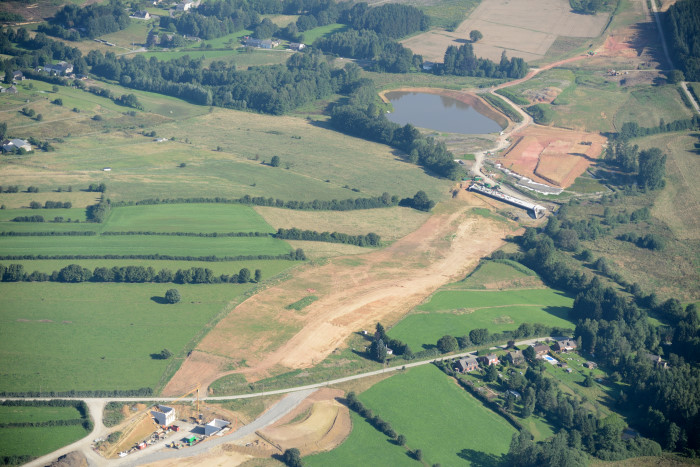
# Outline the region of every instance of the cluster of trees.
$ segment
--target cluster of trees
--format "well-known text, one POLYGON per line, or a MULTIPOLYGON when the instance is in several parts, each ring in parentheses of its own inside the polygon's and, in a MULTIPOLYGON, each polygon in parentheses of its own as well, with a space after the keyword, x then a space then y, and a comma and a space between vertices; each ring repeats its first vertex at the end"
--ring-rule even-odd
POLYGON ((42 207, 40 202, 35 201, 31 201, 29 205, 31 209, 59 209, 63 208, 64 209, 68 209, 72 207, 72 203, 69 201, 64 202, 56 201, 46 201, 42 207))
POLYGON ((392 3, 370 8, 366 2, 356 4, 342 15, 341 22, 345 23, 357 30, 371 30, 377 33, 396 39, 420 31, 426 31, 430 25, 430 18, 414 6, 392 3))
POLYGON ((108 231, 106 232, 102 232, 101 235, 113 236, 132 235, 139 235, 172 236, 199 237, 208 237, 212 238, 221 237, 266 237, 272 235, 265 232, 229 232, 219 233, 215 232, 211 233, 195 232, 164 232, 142 231, 108 231))
MULTIPOLYGON (((15 236, 19 237, 26 236, 96 236, 98 232, 90 231, 59 231, 37 232, 27 232, 5 231, 0 232, 0 236, 15 236)), ((54 219, 63 219, 62 217, 58 217, 54 219)))
POLYGON ((98 204, 88 206, 86 212, 86 217, 89 222, 100 223, 104 222, 111 209, 110 201, 102 195, 102 196, 98 204))
POLYGON ((554 117, 554 112, 549 104, 537 104, 526 107, 525 109, 532 117, 535 123, 543 125, 549 125, 552 121, 554 117))
POLYGON ((429 199, 427 195, 423 190, 419 190, 413 197, 409 198, 404 198, 399 202, 399 206, 410 207, 417 210, 428 212, 435 206, 435 202, 429 199))
POLYGON ((692 81, 700 81, 700 44, 697 43, 700 36, 700 5, 695 1, 686 0, 677 2, 669 8, 663 16, 665 24, 664 28, 675 64, 681 68, 687 80, 692 81))
POLYGON ((630 242, 636 244, 638 247, 653 250, 662 250, 665 246, 666 242, 661 236, 654 234, 647 234, 643 236, 638 235, 631 233, 626 233, 615 237, 620 240, 630 242))
POLYGON ((103 193, 105 192, 107 188, 105 183, 101 183, 97 184, 98 183, 93 183, 88 186, 88 187, 86 191, 91 192, 99 192, 103 193))
POLYGON ((412 70, 420 70, 423 61, 421 56, 413 54, 410 49, 404 47, 393 39, 370 30, 350 30, 338 32, 329 36, 319 38, 313 43, 313 47, 321 50, 326 53, 338 55, 344 57, 375 61, 369 68, 375 71, 379 71, 395 73, 406 73, 412 70))
POLYGON ((118 0, 110 0, 109 4, 92 4, 82 7, 70 4, 63 7, 49 21, 49 25, 40 25, 38 30, 47 34, 69 40, 77 41, 83 38, 93 38, 122 30, 129 26, 130 19, 123 3, 118 0))
MULTIPOLYGON (((150 397, 154 395, 152 388, 138 388, 140 389, 120 390, 82 390, 78 391, 74 390, 66 391, 34 391, 20 392, 4 391, 0 392, 0 397, 26 397, 30 398, 43 397, 68 397, 72 398, 83 397, 109 398, 130 397, 150 397)), ((29 402, 27 401, 19 401, 22 402, 29 402)))
MULTIPOLYGON (((9 28, 0 30, 0 53, 11 56, 11 57, 0 62, 0 68, 11 75, 13 71, 22 68, 25 75, 32 78, 42 77, 46 80, 53 79, 46 74, 33 72, 27 69, 52 63, 56 60, 64 60, 72 63, 76 74, 87 74, 87 65, 79 49, 68 46, 61 42, 50 39, 46 34, 39 32, 32 37, 25 28, 9 28), (14 47, 13 43, 18 44, 19 48, 14 47)), ((61 78, 55 78, 57 82, 61 82, 61 78)))
POLYGON ((19 186, 17 185, 12 185, 10 186, 0 186, 0 193, 18 193, 19 191, 19 186))
POLYGON ((30 216, 18 216, 12 219, 13 222, 43 222, 45 221, 43 216, 39 215, 34 215, 30 216))
MULTIPOLYGON (((556 249, 556 229, 543 228, 540 232, 530 229, 519 239, 525 254, 515 254, 512 259, 519 260, 539 273, 548 283, 576 294, 571 316, 577 322, 575 337, 581 339, 582 351, 591 353, 619 379, 630 385, 630 389, 619 394, 616 402, 633 413, 640 414, 633 422, 667 449, 692 453, 700 449, 700 436, 694 428, 700 421, 700 384, 700 370, 692 362, 697 362, 700 349, 699 319, 695 306, 683 309, 678 301, 672 300, 659 304, 655 294, 645 295, 638 285, 625 282, 614 274, 607 273, 634 295, 630 298, 613 287, 605 287, 597 277, 593 278, 576 268, 556 249), (667 328, 650 326, 645 308, 653 310, 671 325, 667 328), (655 365, 645 356, 649 353, 666 355, 672 366, 668 370, 655 365), (672 342, 669 346, 661 346, 663 341, 672 342)), ((557 213, 564 226, 567 221, 567 209, 557 213)))
POLYGON ((606 161, 615 164, 626 173, 637 172, 636 178, 634 180, 639 188, 653 190, 665 188, 665 165, 667 156, 658 148, 650 148, 640 152, 637 145, 630 145, 625 137, 608 146, 606 150, 605 157, 606 161))
POLYGON ((0 263, 0 281, 7 282, 16 282, 20 281, 37 282, 48 281, 66 283, 96 282, 137 283, 165 283, 196 284, 237 283, 259 282, 262 278, 262 270, 256 269, 253 275, 249 269, 243 267, 238 273, 215 275, 209 268, 193 267, 186 269, 179 269, 175 272, 165 268, 157 272, 152 267, 132 266, 96 267, 93 271, 76 264, 72 264, 50 274, 37 271, 25 273, 23 264, 11 264, 6 267, 0 263))
POLYGON ((331 233, 325 232, 320 233, 316 231, 306 230, 301 230, 296 228, 288 229, 279 228, 274 237, 281 239, 315 241, 349 244, 363 247, 368 246, 381 246, 381 237, 373 232, 366 235, 352 235, 335 232, 331 233))
POLYGON ((515 57, 509 60, 504 51, 498 64, 489 59, 479 58, 474 54, 473 47, 469 42, 459 46, 449 46, 445 52, 443 64, 433 68, 434 73, 442 75, 445 74, 451 75, 502 78, 521 78, 525 76, 529 70, 527 63, 521 58, 515 57))
POLYGON ((386 333, 382 323, 377 323, 371 344, 369 348, 369 354, 371 358, 383 364, 386 360, 388 355, 387 349, 391 349, 394 355, 402 356, 406 359, 413 359, 413 354, 408 345, 399 340, 390 338, 386 333))
POLYGON ((407 154, 410 162, 419 164, 440 176, 454 180, 459 179, 463 174, 463 170, 454 161, 454 155, 448 151, 444 142, 438 141, 431 137, 423 137, 417 129, 408 123, 403 127, 386 119, 384 115, 376 111, 376 106, 370 104, 369 106, 339 105, 332 108, 330 123, 338 131, 399 148, 407 154))
POLYGON ((595 14, 606 4, 604 0, 569 0, 569 4, 574 12, 582 14, 595 14))
POLYGON ((125 94, 113 100, 116 104, 141 110, 143 110, 143 107, 136 95, 129 93, 131 94, 125 94))
POLYGON ((273 207, 297 210, 308 210, 341 211, 389 207, 398 205, 399 200, 397 196, 385 192, 381 196, 375 197, 338 200, 286 201, 280 199, 260 197, 252 197, 248 195, 235 199, 230 199, 217 197, 213 198, 197 198, 149 199, 138 201, 118 202, 112 203, 112 207, 117 207, 141 205, 174 204, 201 203, 241 204, 273 207))

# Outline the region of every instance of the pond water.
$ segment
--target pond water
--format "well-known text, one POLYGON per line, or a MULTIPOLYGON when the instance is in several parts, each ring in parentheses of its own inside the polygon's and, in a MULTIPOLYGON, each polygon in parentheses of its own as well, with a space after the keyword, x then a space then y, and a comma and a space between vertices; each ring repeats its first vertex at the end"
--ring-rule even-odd
POLYGON ((385 94, 386 98, 390 101, 394 108, 393 112, 386 114, 387 119, 395 123, 402 125, 409 123, 417 127, 452 133, 469 134, 485 134, 499 132, 505 128, 498 123, 480 112, 472 105, 447 96, 419 92, 401 91, 393 91, 385 94))

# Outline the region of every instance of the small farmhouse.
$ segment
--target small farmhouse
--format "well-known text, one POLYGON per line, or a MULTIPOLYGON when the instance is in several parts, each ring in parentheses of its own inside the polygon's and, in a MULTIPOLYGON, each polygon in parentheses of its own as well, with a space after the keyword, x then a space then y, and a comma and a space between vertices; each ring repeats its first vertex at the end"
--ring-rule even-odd
POLYGON ((193 8, 195 8, 199 6, 201 2, 201 0, 191 1, 193 0, 185 0, 183 1, 177 5, 176 9, 179 11, 187 11, 193 8))
POLYGON ((490 354, 488 355, 482 356, 478 358, 479 362, 486 366, 495 365, 499 364, 500 363, 498 357, 494 354, 490 354))
POLYGON ((138 19, 142 19, 147 20, 151 18, 151 16, 149 12, 145 10, 141 11, 139 11, 134 13, 132 16, 134 18, 138 19))
POLYGON ((289 43, 289 49, 291 50, 300 51, 304 49, 306 47, 305 44, 301 43, 289 43))
POLYGON ((660 356, 652 354, 648 354, 647 357, 652 363, 655 367, 665 369, 669 368, 667 362, 663 360, 660 356))
POLYGON ((267 39, 263 40, 247 37, 243 40, 246 47, 254 47, 267 49, 271 49, 279 45, 278 41, 267 39))
POLYGON ((13 72, 13 80, 16 81, 22 81, 26 78, 25 77, 22 72, 18 70, 13 72))
POLYGON ((534 345, 533 346, 534 350, 537 357, 541 357, 545 355, 550 351, 550 347, 547 345, 542 343, 538 343, 534 345))
POLYGON ((462 373, 469 372, 478 369, 478 362, 476 358, 472 357, 466 357, 468 358, 463 358, 458 361, 454 367, 455 371, 462 373))
POLYGON ((569 352, 573 351, 577 349, 577 345, 575 341, 570 339, 563 339, 556 341, 553 348, 557 352, 569 352))
POLYGON ((504 359, 515 365, 522 363, 524 361, 524 357, 521 350, 515 350, 507 353, 504 359))

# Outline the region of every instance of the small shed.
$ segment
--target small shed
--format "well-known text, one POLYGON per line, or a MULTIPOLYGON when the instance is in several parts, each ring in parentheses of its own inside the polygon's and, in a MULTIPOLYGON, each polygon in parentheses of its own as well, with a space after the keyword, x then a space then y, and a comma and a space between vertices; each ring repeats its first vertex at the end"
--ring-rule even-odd
POLYGON ((597 368, 597 364, 596 363, 591 361, 588 361, 584 363, 583 366, 590 369, 594 369, 597 368))

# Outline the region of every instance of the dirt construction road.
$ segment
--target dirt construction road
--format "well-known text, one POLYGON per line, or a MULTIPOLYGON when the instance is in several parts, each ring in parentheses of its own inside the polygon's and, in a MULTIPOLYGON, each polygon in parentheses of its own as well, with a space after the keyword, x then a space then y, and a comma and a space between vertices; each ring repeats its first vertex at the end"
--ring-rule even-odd
POLYGON ((250 381, 256 381, 273 373, 314 366, 342 345, 352 333, 371 328, 379 321, 393 323, 444 284, 462 278, 483 257, 502 245, 505 235, 512 233, 504 223, 470 213, 472 207, 484 205, 479 199, 461 190, 456 198, 440 205, 437 212, 419 229, 384 249, 357 256, 335 258, 322 265, 309 265, 284 283, 266 290, 240 304, 207 335, 164 390, 164 395, 177 394, 195 381, 204 387, 225 374, 241 373, 250 381), (287 310, 286 306, 310 294, 320 298, 302 311, 287 310), (225 372, 226 366, 243 361, 245 365, 225 372))

